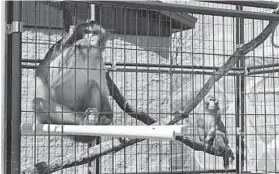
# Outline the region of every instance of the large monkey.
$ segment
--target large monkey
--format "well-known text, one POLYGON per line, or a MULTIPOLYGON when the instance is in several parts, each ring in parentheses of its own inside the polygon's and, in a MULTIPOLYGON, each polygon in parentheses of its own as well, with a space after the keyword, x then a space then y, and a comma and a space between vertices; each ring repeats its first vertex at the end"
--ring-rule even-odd
MULTIPOLYGON (((109 93, 106 80, 104 62, 103 63, 102 52, 104 51, 106 42, 108 38, 108 33, 100 26, 93 21, 79 25, 74 28, 73 32, 68 34, 54 45, 53 45, 40 64, 35 73, 36 79, 35 96, 32 102, 32 107, 37 116, 37 122, 44 124, 50 123, 55 124, 88 125, 107 125, 111 123, 113 118, 113 115, 111 107, 107 97, 109 93)), ((76 136, 75 140, 79 142, 88 142, 93 141, 95 137, 81 136, 76 136)))
POLYGON ((228 144, 228 140, 226 136, 227 132, 223 122, 222 123, 219 104, 218 98, 217 100, 213 95, 208 95, 205 99, 204 103, 205 105, 205 116, 201 115, 196 115, 195 117, 195 121, 197 128, 197 132, 199 136, 200 142, 204 142, 206 150, 207 149, 211 147, 215 147, 219 152, 224 152, 224 167, 227 168, 229 167, 229 162, 234 160, 234 155, 231 149, 228 144), (231 160, 228 159, 230 158, 231 160))

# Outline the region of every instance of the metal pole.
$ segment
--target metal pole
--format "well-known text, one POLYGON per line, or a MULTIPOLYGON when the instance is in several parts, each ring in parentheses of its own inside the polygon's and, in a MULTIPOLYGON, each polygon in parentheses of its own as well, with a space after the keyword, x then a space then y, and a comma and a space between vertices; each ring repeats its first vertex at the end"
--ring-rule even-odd
MULTIPOLYGON (((243 75, 241 75, 241 88, 240 86, 241 90, 241 124, 241 131, 244 131, 245 113, 245 76, 243 75)), ((241 147, 241 163, 240 165, 241 173, 244 169, 244 137, 245 136, 241 135, 241 141, 240 139, 241 147)), ((244 18, 240 18, 240 44, 244 44, 244 18)), ((240 64, 240 68, 243 68, 244 70, 245 64, 245 60, 244 56, 239 59, 240 64)), ((240 10, 243 10, 243 8, 241 5, 240 10)))
MULTIPOLYGON (((244 89, 245 85, 244 81, 245 81, 243 74, 241 77, 237 76, 236 79, 236 126, 237 130, 244 130, 244 111, 245 113, 244 102, 245 96, 244 89)), ((237 147, 236 156, 236 169, 237 173, 241 173, 244 169, 244 137, 241 135, 236 135, 236 149, 237 147)), ((244 44, 244 18, 237 18, 236 21, 236 44, 239 45, 244 44)), ((244 68, 244 60, 245 62, 244 56, 239 59, 239 60, 237 64, 237 68, 244 68)), ((237 6, 236 9, 239 10, 243 10, 243 6, 237 6)))
POLYGON ((203 0, 199 2, 215 3, 223 4, 238 5, 253 7, 265 8, 276 9, 278 5, 278 2, 266 1, 257 1, 253 0, 252 2, 252 0, 248 1, 229 1, 225 0, 215 1, 205 1, 207 0, 203 1, 203 0))
MULTIPOLYGON (((183 12, 200 14, 211 15, 219 16, 232 17, 241 17, 253 19, 266 20, 272 20, 277 21, 279 20, 279 16, 277 14, 269 13, 264 13, 245 11, 241 11, 226 9, 216 8, 206 7, 187 5, 179 4, 175 4, 165 3, 153 1, 100 1, 95 1, 92 3, 96 4, 111 5, 128 7, 140 9, 164 10, 167 11, 183 12)), ((86 3, 88 2, 80 1, 82 3, 86 3)))
POLYGON ((22 21, 21 19, 22 3, 21 1, 7 1, 7 23, 11 25, 10 30, 8 34, 7 41, 7 55, 6 59, 7 65, 6 69, 7 73, 7 82, 6 89, 7 93, 6 95, 7 113, 6 117, 7 123, 7 133, 6 137, 7 139, 6 143, 7 151, 7 173, 12 174, 20 174, 20 137, 21 109, 21 38, 22 34, 20 25, 22 21))
MULTIPOLYGON (((6 173, 7 173, 7 131, 7 123, 6 119, 7 111, 6 107, 7 105, 6 99, 7 94, 6 89, 7 80, 6 76, 7 74, 6 67, 6 57, 5 59, 1 59, 1 70, 2 70, 1 74, 2 74, 1 78, 2 78, 4 82, 3 89, 1 89, 1 94, 3 94, 4 98, 4 100, 2 97, 1 110, 2 110, 1 115, 5 116, 1 118, 1 130, 2 142, 4 142, 2 145, 1 149, 1 153, 3 154, 5 160, 2 160, 1 163, 2 168, 1 172, 6 173)), ((5 25, 1 27, 5 27, 3 31, 7 32, 6 31, 6 24, 8 20, 7 18, 8 14, 8 8, 7 3, 3 3, 2 5, 1 3, 1 13, 4 17, 5 15, 5 25)), ((3 39, 5 39, 4 46, 5 49, 3 49, 4 55, 0 55, 3 56, 7 54, 7 37, 6 33, 0 33, 4 36, 3 39)))

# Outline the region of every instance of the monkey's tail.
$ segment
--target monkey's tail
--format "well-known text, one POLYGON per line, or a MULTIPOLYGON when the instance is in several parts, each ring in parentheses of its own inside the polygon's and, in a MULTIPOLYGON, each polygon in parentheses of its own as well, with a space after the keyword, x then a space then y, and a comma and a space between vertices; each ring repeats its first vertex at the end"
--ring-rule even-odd
POLYGON ((227 148, 224 153, 223 158, 223 164, 225 169, 228 169, 230 164, 232 164, 232 163, 235 159, 235 158, 234 154, 232 150, 228 145, 227 148))

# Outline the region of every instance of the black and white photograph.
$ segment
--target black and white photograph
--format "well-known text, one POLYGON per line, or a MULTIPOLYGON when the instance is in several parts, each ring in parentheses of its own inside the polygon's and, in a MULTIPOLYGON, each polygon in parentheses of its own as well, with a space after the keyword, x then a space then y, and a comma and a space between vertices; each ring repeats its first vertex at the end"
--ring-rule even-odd
POLYGON ((53 0, 49 1, 1 1, 1 14, 1 85, 1 173, 6 174, 189 174, 279 174, 279 0, 248 0, 244 1, 212 0, 169 0, 121 1, 82 1, 53 0))

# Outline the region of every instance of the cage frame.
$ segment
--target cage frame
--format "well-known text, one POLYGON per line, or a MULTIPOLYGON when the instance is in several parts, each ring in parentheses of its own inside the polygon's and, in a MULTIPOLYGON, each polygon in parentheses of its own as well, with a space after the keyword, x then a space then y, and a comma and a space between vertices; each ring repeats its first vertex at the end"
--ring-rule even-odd
MULTIPOLYGON (((21 112, 20 110, 21 106, 21 84, 21 68, 35 68, 31 66, 22 65, 22 62, 33 62, 29 60, 21 60, 21 39, 22 31, 16 31, 8 34, 7 43, 7 55, 6 60, 7 64, 6 73, 7 71, 6 100, 7 110, 5 120, 7 120, 7 131, 5 136, 6 148, 7 153, 5 158, 7 159, 6 164, 8 173, 18 173, 20 170, 20 133, 19 135, 21 112)), ((238 45, 244 44, 244 28, 243 24, 245 18, 279 21, 279 16, 275 14, 261 14, 255 15, 255 13, 246 12, 242 12, 242 4, 238 6, 236 10, 230 10, 231 14, 227 15, 229 10, 224 11, 220 9, 212 8, 207 9, 199 7, 168 5, 168 7, 163 4, 159 5, 156 3, 137 3, 126 2, 124 6, 129 6, 134 7, 136 4, 138 8, 146 8, 163 9, 173 11, 182 11, 186 10, 187 12, 204 14, 218 16, 218 15, 232 17, 236 17, 238 25, 236 35, 238 45)), ((237 88, 237 109, 239 111, 237 119, 241 119, 241 125, 236 125, 236 127, 244 128, 244 103, 243 96, 245 77, 241 76, 237 76, 240 88, 237 88)), ((21 10, 22 2, 7 2, 7 23, 10 24, 15 21, 21 23, 21 10)), ((237 162, 236 173, 243 172, 244 160, 244 138, 243 136, 237 135, 237 141, 240 141, 240 145, 238 142, 237 144, 241 151, 236 154, 238 159, 241 160, 237 162)), ((237 69, 240 71, 239 74, 244 74, 245 68, 243 61, 245 59, 239 59, 237 69)), ((248 67, 247 70, 261 69, 264 66, 254 66, 252 67, 248 67)), ((264 73, 264 70, 260 70, 256 73, 264 73)), ((272 65, 263 65, 267 67, 275 67, 272 65)), ((209 67, 209 69, 216 69, 216 67, 209 67)), ((278 70, 271 72, 279 72, 279 68, 278 70)), ((198 69, 204 67, 195 67, 198 69)), ((239 124, 238 120, 235 124, 239 124)), ((273 6, 269 8, 275 8, 273 6)))

